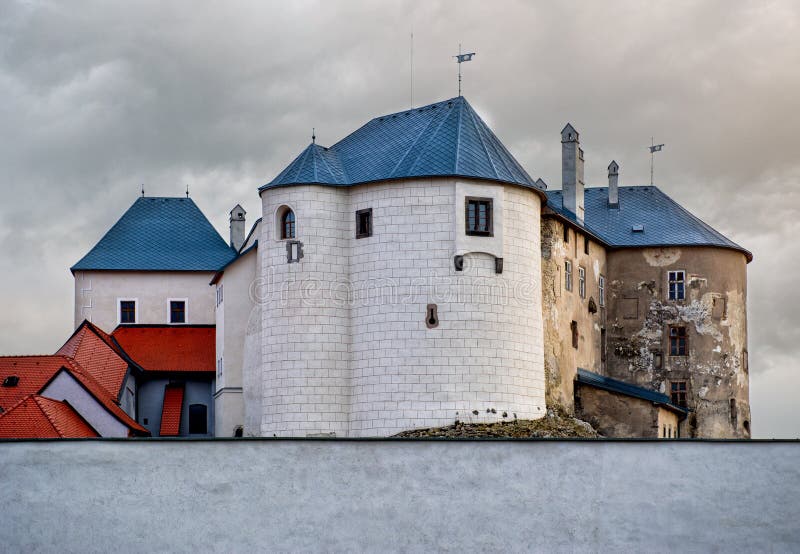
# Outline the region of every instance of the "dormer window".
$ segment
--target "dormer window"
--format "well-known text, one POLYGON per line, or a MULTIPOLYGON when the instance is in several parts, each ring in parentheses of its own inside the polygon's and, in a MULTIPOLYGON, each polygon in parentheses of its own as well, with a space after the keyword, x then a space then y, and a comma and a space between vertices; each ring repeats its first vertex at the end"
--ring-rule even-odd
POLYGON ((468 197, 465 199, 466 205, 465 221, 466 222, 466 235, 493 236, 493 203, 491 198, 478 198, 468 197))
POLYGON ((296 237, 296 225, 295 214, 291 209, 287 209, 283 214, 281 218, 281 239, 292 239, 296 237))

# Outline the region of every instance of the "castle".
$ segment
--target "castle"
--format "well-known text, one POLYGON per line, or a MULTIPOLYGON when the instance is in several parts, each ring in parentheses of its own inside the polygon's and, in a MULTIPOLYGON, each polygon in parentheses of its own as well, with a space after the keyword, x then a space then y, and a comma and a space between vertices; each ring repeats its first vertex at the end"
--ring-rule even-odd
MULTIPOLYGON (((585 188, 580 134, 569 124, 562 130, 562 190, 532 179, 462 96, 374 119, 329 148, 313 143, 260 191, 261 215, 247 233, 245 212, 239 204, 230 212, 230 245, 224 242, 189 198, 141 198, 72 270, 75 280, 75 325, 107 330, 138 376, 129 387, 128 415, 156 436, 168 403, 190 420, 189 403, 169 391, 194 383, 194 406, 208 405, 206 433, 218 436, 387 436, 413 428, 443 426, 456 421, 490 422, 540 418, 555 408, 585 419, 607 436, 750 438, 747 347, 746 268, 753 255, 699 220, 654 186, 619 187, 619 164, 609 164, 608 186, 585 188), (207 328, 213 324, 214 364, 190 378, 158 369, 167 363, 153 362, 150 369, 128 351, 115 335, 163 336, 174 328, 207 328)), ((160 351, 181 348, 184 338, 165 338, 160 351)))

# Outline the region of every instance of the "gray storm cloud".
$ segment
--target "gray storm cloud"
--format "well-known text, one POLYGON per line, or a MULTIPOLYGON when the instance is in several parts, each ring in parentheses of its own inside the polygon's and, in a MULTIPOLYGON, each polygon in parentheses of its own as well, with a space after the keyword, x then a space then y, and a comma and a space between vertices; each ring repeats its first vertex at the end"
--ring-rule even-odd
POLYGON ((142 183, 151 195, 181 195, 187 183, 195 200, 224 235, 228 210, 239 201, 251 215, 258 213, 257 187, 272 178, 308 143, 314 126, 319 144, 331 144, 376 115, 406 109, 410 104, 409 35, 414 30, 414 104, 424 104, 457 95, 455 55, 459 42, 478 55, 464 68, 464 94, 531 174, 542 177, 552 188, 560 188, 560 130, 568 120, 581 132, 589 185, 605 184, 607 163, 613 158, 621 164, 621 185, 649 183, 649 137, 667 144, 656 160, 656 184, 693 212, 756 255, 748 270, 753 426, 755 436, 800 436, 800 423, 792 419, 793 394, 800 382, 794 368, 800 343, 796 322, 800 293, 794 283, 799 267, 800 156, 795 145, 800 121, 800 8, 796 2, 542 3, 424 2, 209 3, 7 2, 0 4, 0 123, 3 133, 0 154, 0 269, 2 273, 0 354, 53 352, 71 332, 73 287, 69 269, 133 202, 142 183))

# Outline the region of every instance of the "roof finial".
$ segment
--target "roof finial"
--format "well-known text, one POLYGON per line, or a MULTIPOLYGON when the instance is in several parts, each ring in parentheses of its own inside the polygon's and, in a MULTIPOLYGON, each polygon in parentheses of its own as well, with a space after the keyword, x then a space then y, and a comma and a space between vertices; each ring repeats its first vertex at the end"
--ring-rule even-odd
POLYGON ((315 144, 315 128, 312 127, 312 144, 315 144))
POLYGON ((141 184, 141 196, 144 197, 145 195, 144 184, 141 184))
POLYGON ((190 185, 186 184, 186 197, 189 198, 189 186, 190 185))
POLYGON ((461 54, 461 45, 459 42, 459 51, 458 55, 453 57, 457 60, 458 66, 458 96, 461 97, 461 80, 462 82, 461 73, 461 64, 464 62, 470 61, 475 54, 475 52, 461 54))

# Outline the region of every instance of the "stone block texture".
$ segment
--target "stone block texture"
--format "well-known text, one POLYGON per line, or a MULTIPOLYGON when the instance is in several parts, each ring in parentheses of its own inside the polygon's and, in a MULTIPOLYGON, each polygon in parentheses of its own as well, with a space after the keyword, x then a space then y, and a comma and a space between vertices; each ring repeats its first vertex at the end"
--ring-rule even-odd
POLYGON ((262 278, 257 290, 262 310, 262 355, 260 367, 245 369, 260 375, 245 377, 245 386, 260 376, 262 419, 258 435, 303 436, 334 433, 338 436, 387 436, 406 429, 451 424, 454 420, 477 421, 541 417, 545 412, 540 253, 541 200, 537 192, 514 186, 457 179, 413 179, 343 188, 306 185, 266 190, 262 195, 264 220, 259 245, 262 278), (463 239, 464 229, 458 210, 464 210, 464 196, 492 196, 496 215, 494 237, 463 239), (287 205, 297 217, 297 238, 303 245, 303 259, 288 264, 285 241, 279 239, 277 215, 287 205), (356 239, 356 210, 372 208, 372 236, 356 239), (436 304, 439 320, 426 325, 427 306, 436 304), (464 255, 464 271, 455 271, 454 255, 464 255), (503 273, 497 273, 495 257, 503 257, 503 273))

